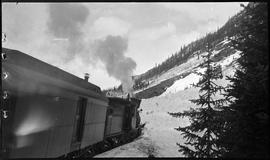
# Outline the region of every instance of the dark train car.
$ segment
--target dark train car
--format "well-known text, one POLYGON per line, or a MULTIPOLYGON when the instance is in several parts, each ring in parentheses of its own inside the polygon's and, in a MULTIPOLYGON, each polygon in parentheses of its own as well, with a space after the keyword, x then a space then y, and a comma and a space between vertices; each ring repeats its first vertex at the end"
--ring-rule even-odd
POLYGON ((1 157, 12 158, 37 157, 41 158, 46 157, 57 157, 101 141, 104 139, 104 135, 106 115, 108 104, 108 99, 101 92, 99 87, 57 68, 16 50, 2 48, 2 86, 3 104, 2 108, 3 118, 1 118, 1 157))
POLYGON ((126 99, 114 97, 109 97, 109 106, 107 112, 106 124, 105 133, 105 138, 112 137, 120 135, 122 135, 131 131, 137 131, 139 122, 138 116, 139 118, 138 112, 137 112, 140 105, 141 100, 133 98, 126 98, 126 99))

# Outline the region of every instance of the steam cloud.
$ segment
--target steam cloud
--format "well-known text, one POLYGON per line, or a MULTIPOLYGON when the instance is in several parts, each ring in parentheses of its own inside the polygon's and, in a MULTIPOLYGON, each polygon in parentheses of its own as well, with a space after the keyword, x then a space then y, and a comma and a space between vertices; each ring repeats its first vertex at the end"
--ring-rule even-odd
POLYGON ((132 90, 133 82, 131 77, 136 66, 135 61, 130 58, 125 56, 124 54, 127 49, 128 45, 128 41, 120 36, 112 36, 110 35, 105 38, 105 40, 97 40, 93 43, 83 41, 83 38, 87 35, 84 35, 82 31, 82 27, 85 23, 89 14, 89 10, 85 6, 76 4, 49 4, 49 20, 47 24, 49 33, 58 39, 68 39, 67 46, 67 54, 63 60, 67 62, 74 58, 75 54, 80 54, 85 57, 82 59, 93 65, 92 59, 99 59, 105 64, 107 73, 111 76, 121 81, 124 92, 131 92, 132 90), (91 51, 93 46, 95 49, 91 51))
POLYGON ((50 33, 58 39, 66 39, 68 40, 67 51, 68 55, 66 57, 65 61, 68 61, 72 59, 76 53, 80 53, 82 50, 84 46, 83 42, 83 38, 81 30, 81 28, 86 21, 87 18, 89 14, 89 11, 85 6, 76 4, 50 4, 49 7, 49 20, 47 24, 49 33, 50 33))
POLYGON ((129 92, 129 94, 132 90, 133 82, 131 77, 136 66, 136 62, 132 59, 130 57, 126 57, 124 54, 127 49, 128 46, 127 39, 123 38, 120 36, 114 36, 108 35, 105 40, 102 40, 96 41, 96 49, 94 55, 98 58, 105 64, 106 68, 107 71, 109 75, 121 81, 122 83, 123 91, 125 92, 129 92))

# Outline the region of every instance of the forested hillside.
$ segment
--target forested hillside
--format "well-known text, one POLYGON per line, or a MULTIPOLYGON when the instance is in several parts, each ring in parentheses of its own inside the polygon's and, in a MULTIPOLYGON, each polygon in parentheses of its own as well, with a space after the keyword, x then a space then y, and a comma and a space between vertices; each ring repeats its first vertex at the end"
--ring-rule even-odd
POLYGON ((211 44, 211 46, 215 46, 219 43, 225 39, 229 37, 233 38, 236 33, 236 22, 243 18, 243 12, 245 11, 242 11, 237 14, 229 19, 225 24, 225 25, 215 31, 215 32, 207 34, 207 35, 191 43, 186 46, 182 46, 180 50, 170 56, 170 57, 160 64, 159 64, 146 72, 140 75, 136 76, 134 76, 135 81, 134 88, 135 90, 143 88, 150 84, 146 83, 145 83, 147 79, 149 79, 154 76, 163 73, 176 66, 180 65, 184 63, 193 55, 198 55, 204 52, 204 48, 205 48, 207 42, 211 44))

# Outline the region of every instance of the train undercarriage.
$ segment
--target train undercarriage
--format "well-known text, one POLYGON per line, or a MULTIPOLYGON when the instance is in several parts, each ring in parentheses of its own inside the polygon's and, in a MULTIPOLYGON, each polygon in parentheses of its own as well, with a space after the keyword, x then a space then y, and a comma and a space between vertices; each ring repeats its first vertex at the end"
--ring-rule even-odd
POLYGON ((85 148, 81 149, 77 151, 72 152, 66 155, 64 155, 58 158, 64 159, 83 158, 90 158, 94 157, 94 156, 110 150, 112 149, 131 142, 141 135, 143 125, 141 125, 136 129, 134 129, 128 132, 118 134, 104 138, 104 140, 95 144, 89 146, 85 148))

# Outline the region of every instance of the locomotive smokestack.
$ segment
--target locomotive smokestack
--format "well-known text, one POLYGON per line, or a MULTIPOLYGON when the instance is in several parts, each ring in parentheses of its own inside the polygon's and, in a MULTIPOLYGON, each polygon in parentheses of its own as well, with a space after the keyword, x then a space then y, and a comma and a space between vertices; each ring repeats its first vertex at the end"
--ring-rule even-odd
POLYGON ((84 80, 88 82, 89 77, 89 73, 85 73, 84 80))

